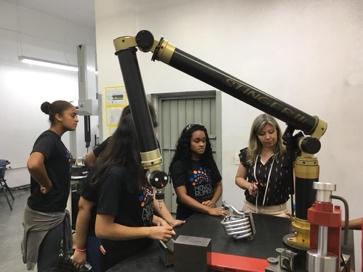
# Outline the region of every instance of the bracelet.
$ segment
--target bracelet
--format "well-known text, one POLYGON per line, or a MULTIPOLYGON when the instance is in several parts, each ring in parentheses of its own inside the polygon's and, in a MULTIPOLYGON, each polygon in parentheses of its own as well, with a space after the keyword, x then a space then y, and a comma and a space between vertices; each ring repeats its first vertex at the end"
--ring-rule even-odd
POLYGON ((75 246, 74 250, 80 252, 85 252, 88 250, 86 248, 82 249, 80 249, 76 247, 75 246))

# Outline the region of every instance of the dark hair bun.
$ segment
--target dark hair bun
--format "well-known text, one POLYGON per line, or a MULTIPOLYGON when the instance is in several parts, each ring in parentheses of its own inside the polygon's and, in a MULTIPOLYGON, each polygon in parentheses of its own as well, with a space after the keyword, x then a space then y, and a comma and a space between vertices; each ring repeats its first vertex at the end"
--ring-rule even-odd
POLYGON ((50 105, 52 105, 48 102, 43 102, 40 108, 41 108, 42 112, 46 113, 44 114, 49 114, 50 110, 50 105))

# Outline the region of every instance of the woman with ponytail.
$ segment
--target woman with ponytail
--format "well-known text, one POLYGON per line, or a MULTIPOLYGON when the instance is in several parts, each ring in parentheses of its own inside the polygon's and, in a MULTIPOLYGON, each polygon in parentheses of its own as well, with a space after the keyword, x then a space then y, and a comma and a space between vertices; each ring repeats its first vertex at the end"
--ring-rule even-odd
POLYGON ((41 105, 41 109, 45 114, 49 115, 50 128, 42 133, 36 140, 27 163, 27 167, 31 176, 31 194, 28 199, 24 214, 24 238, 22 244, 23 261, 27 266, 28 270, 33 269, 36 263, 40 272, 46 271, 47 272, 56 271, 61 239, 63 236, 66 214, 65 210, 70 188, 70 161, 71 157, 69 152, 61 140, 61 136, 66 132, 75 130, 78 122, 77 110, 72 104, 66 101, 59 100, 52 103, 45 102, 41 105))

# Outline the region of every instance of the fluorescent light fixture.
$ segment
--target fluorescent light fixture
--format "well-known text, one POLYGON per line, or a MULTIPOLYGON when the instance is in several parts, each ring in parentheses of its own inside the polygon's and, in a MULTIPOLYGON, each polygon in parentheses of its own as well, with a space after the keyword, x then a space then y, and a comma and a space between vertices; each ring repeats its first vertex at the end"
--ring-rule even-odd
POLYGON ((77 72, 78 71, 78 67, 62 63, 55 62, 43 60, 41 59, 32 58, 23 56, 19 56, 19 60, 22 62, 27 64, 39 66, 51 68, 64 70, 77 72))

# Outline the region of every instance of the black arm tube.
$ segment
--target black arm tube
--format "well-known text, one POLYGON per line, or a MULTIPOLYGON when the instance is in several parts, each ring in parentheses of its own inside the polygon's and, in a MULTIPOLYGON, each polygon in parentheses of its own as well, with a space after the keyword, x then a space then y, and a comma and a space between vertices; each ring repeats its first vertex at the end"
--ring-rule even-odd
POLYGON ((318 119, 307 114, 286 103, 285 103, 250 85, 206 63, 195 57, 188 54, 177 48, 176 48, 167 64, 208 84, 252 106, 270 114, 280 120, 284 121, 288 124, 296 129, 302 130, 305 133, 310 135, 314 130, 317 125, 318 119))
POLYGON ((295 208, 296 216, 297 217, 301 219, 307 219, 307 212, 308 208, 310 208, 315 201, 316 197, 316 192, 313 188, 313 183, 319 181, 316 179, 304 179, 299 177, 295 177, 295 183, 296 189, 295 200, 296 210, 295 208))
POLYGON ((136 48, 131 48, 115 52, 118 57, 129 102, 130 107, 134 121, 136 130, 138 137, 140 149, 140 152, 147 152, 158 149, 157 143, 154 132, 153 127, 142 80, 136 55, 136 48))

